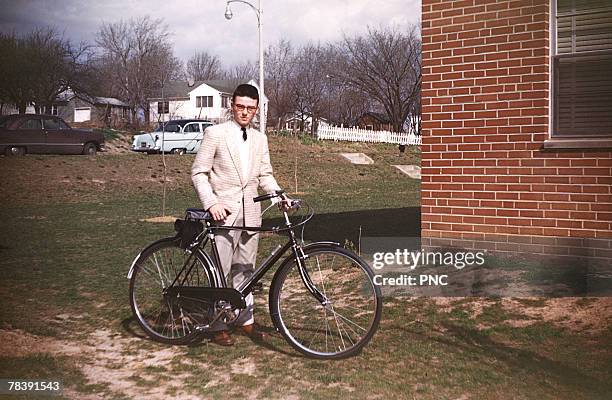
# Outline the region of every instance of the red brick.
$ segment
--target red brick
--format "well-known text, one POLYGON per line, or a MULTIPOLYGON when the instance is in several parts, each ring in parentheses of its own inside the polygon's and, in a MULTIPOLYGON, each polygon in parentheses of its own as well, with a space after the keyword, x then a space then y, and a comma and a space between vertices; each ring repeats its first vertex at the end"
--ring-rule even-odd
POLYGON ((546 227, 543 231, 543 235, 548 236, 565 237, 569 236, 569 230, 567 229, 547 228, 546 227))
POLYGON ((519 217, 530 218, 543 218, 544 216, 544 212, 539 210, 520 210, 519 215, 521 216, 519 217))
POLYGON ((581 221, 567 220, 557 220, 557 227, 560 228, 565 228, 580 229, 584 226, 581 225, 583 225, 581 221))
POLYGON ((513 234, 518 234, 519 232, 519 227, 511 226, 502 226, 498 225, 497 227, 496 225, 496 233, 513 234))
POLYGON ((598 194, 596 193, 605 194, 610 193, 610 186, 598 185, 591 186, 589 185, 584 185, 586 186, 581 186, 583 192, 586 193, 591 193, 598 194))
POLYGON ((519 234, 524 235, 543 235, 544 229, 546 228, 536 227, 520 227, 519 230, 519 234))
POLYGON ((610 224, 606 222, 583 221, 583 227, 586 229, 601 229, 605 230, 610 229, 610 224))

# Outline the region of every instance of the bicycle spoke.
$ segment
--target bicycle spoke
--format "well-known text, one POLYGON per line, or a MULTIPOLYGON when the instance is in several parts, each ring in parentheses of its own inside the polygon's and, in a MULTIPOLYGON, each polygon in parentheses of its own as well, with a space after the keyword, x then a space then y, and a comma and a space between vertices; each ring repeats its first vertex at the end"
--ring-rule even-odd
POLYGON ((309 265, 311 282, 329 302, 323 307, 304 285, 297 264, 285 269, 281 278, 282 282, 274 285, 282 288, 273 306, 278 309, 278 319, 283 327, 281 331, 294 347, 306 354, 321 358, 333 358, 356 353, 371 337, 380 319, 380 299, 367 268, 340 249, 335 247, 311 252, 308 259, 312 261, 309 265))
POLYGON ((187 287, 211 287, 206 271, 209 267, 205 258, 195 253, 190 258, 184 250, 178 246, 177 241, 173 238, 160 242, 143 252, 142 259, 138 261, 130 285, 131 305, 138 322, 148 335, 156 340, 168 343, 188 343, 197 333, 195 327, 209 323, 209 304, 201 299, 190 296, 179 296, 173 297, 164 291, 173 281, 177 285, 187 287))

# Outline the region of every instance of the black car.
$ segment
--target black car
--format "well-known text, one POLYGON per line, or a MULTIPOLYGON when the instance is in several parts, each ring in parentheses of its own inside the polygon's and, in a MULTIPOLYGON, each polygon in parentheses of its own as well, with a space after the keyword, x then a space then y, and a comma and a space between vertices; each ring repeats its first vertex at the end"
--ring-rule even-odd
POLYGON ((56 116, 35 114, 14 114, 0 117, 0 154, 13 155, 22 155, 27 153, 38 154, 78 154, 95 155, 97 151, 104 151, 104 135, 89 129, 73 129, 62 119, 56 116))

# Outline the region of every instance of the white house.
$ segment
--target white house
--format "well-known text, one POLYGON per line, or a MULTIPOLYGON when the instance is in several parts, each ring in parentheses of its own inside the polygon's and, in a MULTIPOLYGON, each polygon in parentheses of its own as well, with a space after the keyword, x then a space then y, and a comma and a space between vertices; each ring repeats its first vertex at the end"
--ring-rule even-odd
MULTIPOLYGON (((312 116, 309 114, 301 114, 298 112, 294 112, 296 113, 289 114, 286 118, 284 129, 290 131, 294 132, 302 130, 308 133, 312 128, 312 116)), ((330 125, 327 119, 320 117, 317 121, 318 127, 329 127, 330 125)))
MULTIPOLYGON (((208 120, 215 123, 223 122, 230 117, 231 98, 234 90, 239 84, 246 83, 259 87, 254 80, 247 81, 243 80, 211 80, 209 81, 197 81, 192 83, 175 81, 166 83, 158 92, 155 97, 149 99, 151 121, 166 121, 172 119, 188 119, 195 118, 208 120)), ((260 101, 260 105, 264 107, 265 116, 267 113, 268 99, 264 96, 260 101)), ((259 112, 256 119, 258 120, 259 112)))

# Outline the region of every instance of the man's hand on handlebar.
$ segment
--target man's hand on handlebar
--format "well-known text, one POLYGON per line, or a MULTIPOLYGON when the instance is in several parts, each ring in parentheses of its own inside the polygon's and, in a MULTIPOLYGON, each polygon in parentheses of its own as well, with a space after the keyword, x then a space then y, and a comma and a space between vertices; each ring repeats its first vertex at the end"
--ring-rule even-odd
POLYGON ((300 201, 298 200, 292 199, 285 194, 283 193, 278 197, 279 201, 276 203, 280 211, 286 212, 293 209, 298 209, 300 206, 300 201))

